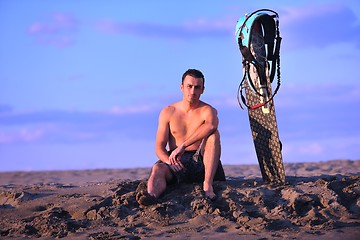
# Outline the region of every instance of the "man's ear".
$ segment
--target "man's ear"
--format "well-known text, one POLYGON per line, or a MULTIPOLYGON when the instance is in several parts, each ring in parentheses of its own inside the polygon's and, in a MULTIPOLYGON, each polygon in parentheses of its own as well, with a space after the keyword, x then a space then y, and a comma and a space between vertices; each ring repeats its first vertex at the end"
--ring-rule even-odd
POLYGON ((184 85, 182 84, 180 84, 180 88, 183 93, 184 85))

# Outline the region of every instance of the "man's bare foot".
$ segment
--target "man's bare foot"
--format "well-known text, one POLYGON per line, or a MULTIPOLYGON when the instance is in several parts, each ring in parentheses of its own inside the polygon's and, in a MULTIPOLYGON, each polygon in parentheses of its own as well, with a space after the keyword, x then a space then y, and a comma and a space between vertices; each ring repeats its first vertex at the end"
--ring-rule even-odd
POLYGON ((212 201, 215 201, 217 199, 217 195, 214 193, 213 189, 212 184, 206 184, 204 181, 204 184, 203 189, 205 193, 205 197, 212 201))
POLYGON ((153 196, 147 192, 147 186, 146 182, 141 182, 138 186, 136 190, 136 199, 139 204, 144 206, 148 206, 156 204, 157 200, 156 197, 153 196))
POLYGON ((153 205, 157 203, 157 199, 146 192, 141 192, 136 195, 136 199, 139 204, 144 206, 148 206, 153 205))
POLYGON ((217 198, 218 198, 216 194, 212 193, 213 194, 205 192, 205 197, 210 200, 213 201, 217 200, 217 198))

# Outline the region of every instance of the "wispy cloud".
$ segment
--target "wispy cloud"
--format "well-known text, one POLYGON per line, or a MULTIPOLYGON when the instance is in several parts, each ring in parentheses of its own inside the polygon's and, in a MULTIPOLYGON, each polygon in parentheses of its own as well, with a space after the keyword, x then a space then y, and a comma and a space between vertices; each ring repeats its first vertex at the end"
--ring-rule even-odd
POLYGON ((276 102, 278 107, 289 108, 297 108, 302 106, 306 108, 315 108, 325 106, 325 107, 329 106, 338 107, 345 104, 350 105, 360 102, 360 86, 349 84, 337 84, 333 83, 313 84, 305 83, 300 85, 288 83, 281 87, 278 95, 279 101, 276 102))
POLYGON ((48 21, 44 21, 34 22, 28 29, 28 33, 34 36, 35 40, 40 44, 51 45, 60 47, 64 47, 72 45, 75 41, 75 35, 79 29, 79 22, 72 14, 66 13, 54 13, 48 21))
POLYGON ((284 8, 280 16, 280 29, 285 40, 284 43, 288 48, 316 47, 325 47, 337 43, 352 43, 360 48, 360 28, 359 21, 352 10, 339 2, 340 3, 324 4, 313 4, 298 8, 284 8))
POLYGON ((275 100, 277 108, 278 120, 281 123, 280 128, 284 130, 284 135, 291 138, 308 139, 315 138, 319 140, 324 139, 341 137, 351 135, 355 135, 360 136, 359 128, 356 126, 358 115, 354 110, 354 106, 360 105, 360 86, 348 85, 323 84, 313 85, 305 85, 296 85, 284 87, 275 100))
POLYGON ((4 105, 0 104, 0 115, 2 113, 11 112, 12 111, 12 107, 8 105, 4 105))
POLYGON ((35 129, 23 128, 21 128, 10 132, 0 131, 0 144, 9 144, 24 143, 28 143, 40 141, 44 137, 45 133, 43 128, 35 129))
POLYGON ((180 40, 207 37, 231 37, 233 34, 234 23, 236 19, 233 17, 224 17, 226 18, 210 20, 203 18, 195 19, 179 24, 169 24, 149 22, 123 22, 107 19, 97 21, 95 28, 101 32, 109 34, 124 34, 144 37, 165 38, 180 40))
POLYGON ((151 112, 153 110, 153 106, 151 105, 141 105, 139 106, 135 106, 125 107, 115 106, 112 108, 111 109, 109 113, 111 114, 118 115, 130 114, 139 113, 151 112))
MULTIPOLYGON (((288 85, 283 87, 275 99, 280 138, 283 143, 285 161, 314 161, 345 157, 356 158, 359 147, 360 131, 357 126, 358 115, 355 109, 360 103, 360 86, 320 84, 315 86, 311 85, 288 85)), ((130 106, 114 106, 106 110, 98 111, 85 111, 55 110, 24 112, 15 111, 8 107, 3 107, 5 111, 0 111, 0 145, 12 147, 27 144, 60 144, 64 146, 72 146, 79 143, 83 144, 112 143, 119 141, 154 141, 156 131, 158 116, 162 99, 157 99, 155 105, 150 105, 146 102, 130 106)), ((207 100, 218 109, 220 121, 220 129, 224 145, 224 156, 235 158, 234 156, 230 156, 228 151, 238 151, 236 156, 254 155, 252 142, 247 113, 239 108, 234 101, 229 100, 224 96, 211 97, 207 100), (244 142, 250 145, 243 146, 244 142)))
POLYGON ((305 141, 293 139, 292 141, 283 141, 283 156, 285 161, 290 162, 318 161, 348 158, 355 160, 359 158, 358 151, 360 144, 360 136, 346 136, 342 137, 325 139, 318 141, 315 139, 310 139, 305 141))
POLYGON ((103 111, 91 111, 87 112, 79 111, 66 111, 60 110, 52 111, 46 110, 42 111, 20 112, 8 112, 0 113, 0 144, 11 144, 41 142, 57 142, 70 143, 86 141, 105 141, 122 137, 137 138, 147 138, 150 127, 152 130, 156 124, 157 118, 157 114, 151 106, 143 105, 145 106, 123 107, 116 106, 109 110, 103 111))
MULTIPOLYGON (((337 43, 346 43, 350 42, 360 47, 360 28, 359 21, 353 11, 348 7, 341 3, 330 4, 313 4, 295 8, 286 7, 278 11, 280 15, 280 30, 284 39, 283 44, 287 49, 299 48, 312 46, 317 47, 325 47, 337 43)), ((239 17, 238 15, 229 15, 218 18, 211 19, 205 18, 195 18, 178 24, 174 23, 169 24, 156 22, 126 21, 118 21, 111 19, 104 19, 96 21, 95 28, 102 33, 118 35, 127 35, 150 38, 185 40, 203 38, 213 38, 234 37, 235 25, 239 17)))

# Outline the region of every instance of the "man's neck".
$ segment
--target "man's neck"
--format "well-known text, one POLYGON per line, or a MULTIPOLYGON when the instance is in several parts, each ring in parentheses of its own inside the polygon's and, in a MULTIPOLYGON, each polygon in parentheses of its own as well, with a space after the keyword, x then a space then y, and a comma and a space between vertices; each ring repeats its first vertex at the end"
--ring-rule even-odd
POLYGON ((184 110, 184 111, 188 112, 195 109, 200 105, 200 101, 191 102, 183 100, 182 102, 182 106, 184 110))

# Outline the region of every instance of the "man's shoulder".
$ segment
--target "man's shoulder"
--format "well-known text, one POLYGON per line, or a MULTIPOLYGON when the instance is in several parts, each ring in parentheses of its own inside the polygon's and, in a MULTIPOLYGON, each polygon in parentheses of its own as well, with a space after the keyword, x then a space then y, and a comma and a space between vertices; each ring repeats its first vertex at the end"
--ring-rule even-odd
POLYGON ((201 102, 202 106, 201 107, 206 111, 208 111, 217 112, 216 108, 215 108, 211 105, 205 102, 201 102))
POLYGON ((171 104, 165 107, 161 110, 161 114, 162 114, 165 115, 163 114, 169 115, 167 114, 171 115, 172 114, 176 111, 177 107, 176 104, 178 103, 175 103, 171 104))
POLYGON ((170 104, 163 108, 163 111, 173 111, 177 109, 178 108, 179 102, 175 102, 175 103, 170 104))

